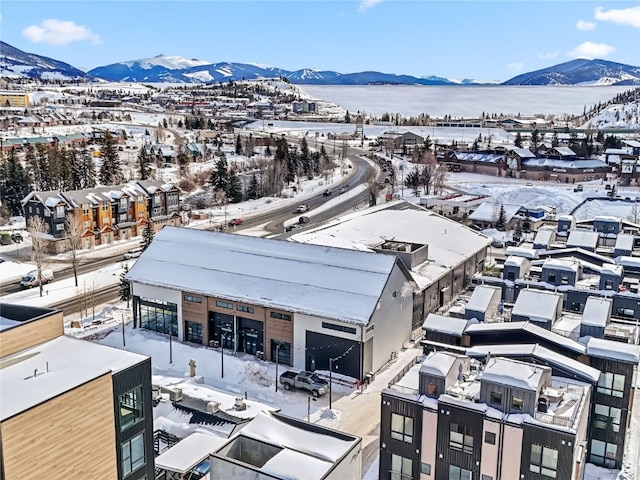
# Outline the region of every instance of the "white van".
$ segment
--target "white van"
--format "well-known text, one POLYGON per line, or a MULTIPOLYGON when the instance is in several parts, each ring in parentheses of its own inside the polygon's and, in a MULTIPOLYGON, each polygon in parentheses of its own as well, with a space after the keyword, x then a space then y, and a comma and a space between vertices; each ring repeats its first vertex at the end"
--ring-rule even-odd
POLYGON ((24 289, 38 286, 42 283, 43 285, 49 283, 53 281, 53 271, 50 269, 43 269, 41 272, 41 276, 38 280, 37 270, 30 271, 30 272, 23 276, 20 282, 20 287, 24 289))
POLYGON ((124 254, 124 259, 126 260, 136 258, 140 256, 144 250, 143 247, 141 247, 130 250, 124 254))

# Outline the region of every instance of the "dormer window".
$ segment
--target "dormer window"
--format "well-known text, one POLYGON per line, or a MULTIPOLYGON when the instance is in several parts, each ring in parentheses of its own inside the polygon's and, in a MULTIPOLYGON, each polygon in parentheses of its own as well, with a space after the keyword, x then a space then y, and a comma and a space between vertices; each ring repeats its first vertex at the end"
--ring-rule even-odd
POLYGON ((433 383, 428 383, 427 388, 427 394, 431 396, 436 396, 437 394, 437 384, 433 383))
POLYGON ((59 218, 64 218, 65 216, 65 209, 64 205, 60 205, 56 207, 56 217, 59 218))
POLYGON ((513 396, 512 399, 511 406, 512 410, 522 411, 523 409, 523 397, 513 396))
POLYGON ((493 390, 490 394, 490 404, 493 405, 498 406, 502 406, 502 393, 500 392, 495 392, 493 390))

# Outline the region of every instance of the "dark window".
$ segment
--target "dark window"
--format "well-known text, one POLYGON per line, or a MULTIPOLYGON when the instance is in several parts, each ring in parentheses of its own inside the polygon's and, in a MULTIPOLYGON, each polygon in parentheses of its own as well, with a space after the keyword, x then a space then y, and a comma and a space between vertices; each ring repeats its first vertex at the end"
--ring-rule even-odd
POLYGON ((178 336, 177 313, 177 305, 172 303, 144 298, 141 298, 139 302, 140 318, 141 327, 147 329, 166 334, 171 330, 172 336, 178 336))
POLYGON ((278 312, 270 312, 270 317, 273 318, 282 320, 291 321, 291 315, 278 312))
POLYGON ((608 405, 595 404, 594 411, 593 427, 614 432, 620 432, 621 413, 621 409, 607 406, 608 405))
POLYGON ((120 422, 121 430, 125 430, 142 420, 143 420, 143 402, 142 387, 139 386, 119 396, 119 402, 120 422))
POLYGON ((632 318, 634 318, 635 313, 634 309, 620 307, 616 307, 616 315, 623 317, 632 318))
POLYGON ((221 308, 232 309, 233 309, 233 305, 230 303, 222 301, 216 301, 216 306, 221 308))
POLYGON ((488 444, 495 445, 496 441, 496 434, 492 432, 486 431, 484 437, 484 442, 488 444))
POLYGON ((430 475, 431 475, 431 464, 421 463, 421 474, 430 475))
POLYGON ((412 460, 401 456, 392 454, 391 457, 391 463, 390 480, 411 480, 413 476, 412 475, 412 460))
POLYGON ((144 434, 142 433, 122 444, 122 467, 124 476, 128 475, 139 468, 145 465, 144 434))
POLYGON ((330 329, 332 330, 339 331, 351 334, 356 334, 357 330, 355 328, 349 327, 342 325, 335 324, 327 322, 322 322, 322 328, 330 329))
POLYGON ((624 392, 625 376, 621 374, 617 374, 606 372, 601 374, 598 383, 597 392, 619 398, 623 398, 624 392))
POLYGON ((579 312, 583 311, 582 310, 582 304, 579 302, 572 302, 569 309, 572 311, 579 312))
POLYGON ((513 410, 523 411, 523 397, 513 396, 512 399, 511 406, 513 410))
POLYGON ((435 396, 437 393, 437 384, 433 383, 428 383, 427 388, 427 394, 433 396, 435 396))
POLYGON ((481 477, 481 480, 493 480, 493 477, 492 477, 488 475, 484 475, 484 473, 481 477))
POLYGON ((236 310, 239 311, 253 314, 254 312, 254 307, 245 306, 241 305, 236 305, 236 310))
POLYGON ((375 324, 371 324, 370 326, 366 327, 365 331, 367 332, 365 333, 368 333, 374 330, 375 326, 375 324))
POLYGON ((557 277, 555 273, 549 273, 547 277, 548 284, 549 283, 555 283, 557 279, 557 277))
POLYGON ((193 343, 202 344, 202 324, 194 322, 186 321, 185 324, 185 340, 193 343))
POLYGON ((609 290, 613 289, 613 281, 611 280, 605 280, 604 284, 604 288, 607 290, 609 290))
POLYGON ((393 413, 391 416, 391 438, 405 442, 412 443, 413 439, 413 418, 393 413))
POLYGON ((449 473, 448 480, 473 480, 472 473, 471 471, 453 465, 449 465, 449 473))
POLYGON ((612 443, 608 443, 598 440, 593 439, 591 442, 591 446, 589 460, 593 464, 610 468, 615 468, 615 459, 617 452, 617 445, 612 443))
POLYGON ((552 478, 556 478, 557 472, 558 451, 555 449, 535 444, 531 445, 530 467, 530 471, 536 473, 552 478))
POLYGON ((184 295, 184 300, 187 301, 197 303, 202 303, 202 298, 197 296, 189 295, 184 295))
POLYGON ((500 392, 496 392, 492 391, 490 394, 490 404, 498 406, 502 406, 502 393, 500 392))
POLYGON ((450 423, 450 438, 449 447, 452 449, 464 452, 464 453, 473 454, 473 434, 472 429, 470 426, 454 423, 450 423))

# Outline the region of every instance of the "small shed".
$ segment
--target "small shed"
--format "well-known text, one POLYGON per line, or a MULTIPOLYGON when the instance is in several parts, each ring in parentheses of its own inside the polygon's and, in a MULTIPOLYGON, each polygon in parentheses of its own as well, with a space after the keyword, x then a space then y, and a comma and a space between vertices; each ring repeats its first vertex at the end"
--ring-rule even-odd
POLYGON ((629 273, 633 273, 640 274, 640 257, 625 256, 621 256, 616 259, 617 263, 622 266, 625 274, 629 273))
POLYGON ((531 265, 529 259, 522 256, 511 255, 506 258, 503 268, 503 279, 513 281, 526 278, 530 271, 531 265))
POLYGON ((623 266, 619 265, 609 264, 603 264, 601 268, 599 284, 599 290, 610 290, 617 291, 622 281, 623 273, 623 266))
POLYGON ((634 240, 634 236, 627 234, 618 234, 616 240, 614 250, 614 257, 627 256, 631 256, 633 250, 634 240))
POLYGON ((550 330, 553 325, 560 316, 562 311, 562 304, 563 296, 559 293, 530 289, 520 291, 511 313, 511 322, 525 322, 530 321, 543 328, 550 330))
POLYGON ((580 326, 580 337, 589 336, 599 338, 604 338, 605 329, 611 317, 612 307, 612 301, 610 298, 596 297, 592 296, 587 298, 584 309, 580 326))
POLYGON ((442 394, 459 380, 462 375, 466 375, 470 370, 470 364, 471 360, 467 356, 444 351, 437 351, 429 354, 425 359, 419 369, 419 393, 435 398, 442 394))
POLYGON ((541 281, 555 286, 566 285, 571 285, 575 286, 576 282, 582 278, 582 266, 579 261, 568 259, 546 259, 542 266, 542 270, 541 281))
POLYGON ((430 313, 425 320, 422 327, 425 333, 425 340, 460 346, 463 333, 469 323, 479 323, 476 321, 469 321, 466 319, 444 316, 430 313))
POLYGON ((478 285, 474 290, 470 298, 465 307, 465 319, 470 320, 474 318, 480 321, 485 321, 497 317, 499 313, 502 291, 500 287, 485 285, 478 285))
POLYGON ((555 242, 556 238, 556 233, 554 230, 544 229, 542 230, 538 230, 535 236, 533 243, 533 248, 537 250, 547 250, 550 248, 551 244, 555 242))
POLYGON ((598 245, 599 233, 597 232, 585 230, 572 230, 569 234, 566 245, 568 248, 575 247, 584 249, 593 252, 595 252, 598 245))
POLYGON ((575 228, 576 224, 576 220, 574 216, 567 214, 557 216, 557 233, 564 236, 568 235, 568 232, 575 228))

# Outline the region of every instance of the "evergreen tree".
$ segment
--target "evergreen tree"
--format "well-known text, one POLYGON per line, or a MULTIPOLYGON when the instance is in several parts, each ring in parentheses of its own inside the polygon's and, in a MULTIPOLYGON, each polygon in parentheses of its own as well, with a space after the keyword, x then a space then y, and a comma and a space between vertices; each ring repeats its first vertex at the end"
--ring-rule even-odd
POLYGON ((255 174, 253 174, 248 186, 247 193, 247 199, 250 200, 254 200, 260 198, 259 189, 259 184, 257 178, 255 174))
POLYGON ((516 135, 514 142, 514 145, 519 148, 522 148, 523 142, 522 143, 522 138, 520 132, 517 132, 516 135))
POLYGON ((309 147, 305 136, 301 141, 300 156, 300 161, 302 168, 304 176, 306 177, 310 174, 312 169, 311 164, 311 159, 309 147))
POLYGON ((531 219, 528 213, 529 212, 527 212, 524 219, 522 227, 524 232, 529 233, 531 230, 531 219))
POLYGON ((242 154, 242 143, 241 138, 239 133, 236 138, 235 153, 238 155, 242 154))
POLYGON ((11 215, 15 216, 23 214, 21 200, 31 192, 31 180, 27 172, 15 155, 13 149, 2 162, 2 168, 0 171, 0 198, 2 203, 6 205, 11 215))
POLYGON ((232 168, 229 173, 228 188, 226 194, 227 197, 231 203, 239 203, 243 201, 242 183, 240 179, 232 168))
POLYGON ((91 188, 95 187, 97 183, 97 175, 95 165, 93 161, 93 157, 86 147, 79 151, 81 167, 81 189, 91 188))
POLYGON ((52 181, 52 177, 49 159, 48 155, 46 150, 42 144, 36 144, 36 159, 38 166, 38 170, 40 178, 40 185, 39 190, 44 191, 48 191, 54 189, 52 181))
POLYGON ((517 223, 514 230, 513 237, 514 240, 519 242, 522 238, 523 234, 523 227, 521 222, 517 222, 517 223))
POLYGON ((503 204, 501 204, 499 210, 495 228, 500 231, 504 231, 506 226, 506 212, 503 204))
POLYGON ((219 157, 212 172, 210 177, 209 182, 215 192, 222 192, 226 194, 228 191, 229 182, 229 178, 228 165, 225 157, 219 157))
POLYGON ((100 170, 99 178, 102 185, 114 185, 122 182, 123 178, 120 161, 114 138, 107 129, 104 133, 102 144, 102 164, 100 170))
POLYGON ((190 159, 189 155, 182 147, 179 151, 176 159, 180 170, 180 174, 183 176, 187 174, 189 170, 190 159))
POLYGON ((148 215, 142 234, 142 247, 143 251, 147 249, 153 240, 155 233, 154 224, 153 226, 153 221, 148 215))
POLYGON ((34 186, 34 190, 38 191, 42 191, 42 184, 39 164, 33 144, 27 144, 25 152, 25 164, 30 175, 33 180, 34 186))
POLYGON ((127 308, 129 308, 129 303, 131 299, 131 293, 130 282, 125 278, 127 273, 128 273, 129 269, 127 264, 125 264, 122 272, 120 276, 119 289, 119 299, 122 301, 127 303, 127 308))
POLYGON ((137 158, 137 169, 140 180, 145 180, 149 179, 151 172, 151 166, 152 160, 150 155, 145 147, 146 146, 142 146, 139 151, 137 158))

